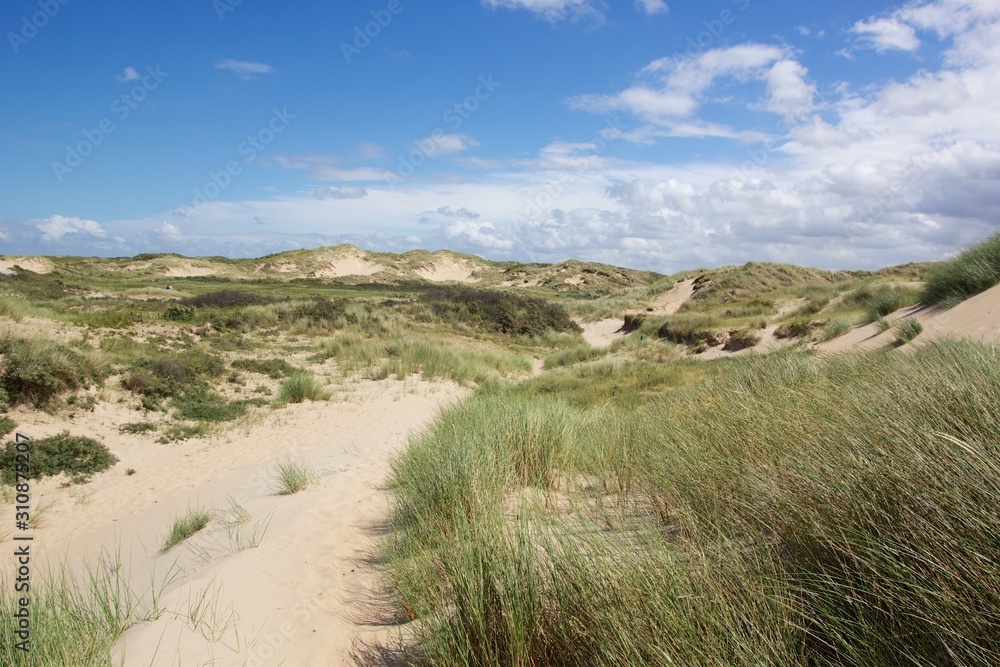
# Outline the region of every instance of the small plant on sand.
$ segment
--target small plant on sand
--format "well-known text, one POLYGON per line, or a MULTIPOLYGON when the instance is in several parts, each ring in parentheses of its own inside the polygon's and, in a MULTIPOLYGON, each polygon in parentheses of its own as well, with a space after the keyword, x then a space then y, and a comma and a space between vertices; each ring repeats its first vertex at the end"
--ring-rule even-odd
POLYGON ((313 470, 305 463, 301 461, 293 461, 285 458, 277 463, 278 478, 276 492, 280 495, 290 495, 303 490, 315 480, 316 476, 313 470))
POLYGON ((923 326, 918 320, 911 318, 905 318, 896 324, 897 339, 895 344, 900 345, 908 343, 917 337, 923 330, 923 326))
POLYGON ((161 548, 161 552, 165 552, 182 542, 206 526, 211 519, 211 512, 203 509, 189 509, 186 514, 175 518, 169 532, 165 539, 161 548))
POLYGON ((849 322, 842 318, 838 318, 830 321, 823 329, 822 340, 828 341, 846 334, 852 328, 849 322))
POLYGON ((276 401, 280 406, 289 403, 300 403, 306 400, 321 401, 330 399, 330 392, 317 378, 310 373, 296 373, 282 383, 279 389, 276 401))

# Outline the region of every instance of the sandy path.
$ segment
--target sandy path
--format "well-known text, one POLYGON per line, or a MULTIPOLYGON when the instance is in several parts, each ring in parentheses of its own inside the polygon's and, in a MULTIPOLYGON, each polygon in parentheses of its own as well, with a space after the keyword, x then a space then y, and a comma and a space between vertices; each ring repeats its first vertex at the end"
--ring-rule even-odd
MULTIPOLYGON (((117 552, 134 592, 161 587, 159 619, 130 628, 116 648, 114 665, 349 665, 353 644, 389 638, 388 628, 375 626, 365 603, 378 577, 363 561, 378 538, 376 528, 386 515, 388 497, 382 488, 390 455, 404 447, 408 433, 427 425, 440 409, 468 393, 449 383, 389 382, 365 383, 329 402, 295 405, 270 413, 263 424, 231 430, 220 438, 161 445, 148 437, 117 434, 117 424, 140 419, 120 406, 102 404, 72 425, 74 434, 99 436, 122 461, 86 485, 61 489, 50 479, 36 484, 36 498, 51 506, 34 539, 40 572, 47 562, 64 562, 79 573, 82 564, 117 552), (173 518, 191 507, 226 509, 229 496, 235 499, 253 516, 250 522, 228 529, 221 515, 189 540, 163 555, 158 550, 173 518), (275 495, 276 461, 284 457, 303 461, 320 474, 317 483, 289 497, 275 495), (244 539, 269 520, 259 547, 239 550, 237 534, 244 539)), ((35 423, 21 419, 18 430, 39 437, 65 428, 66 423, 42 414, 35 423)))

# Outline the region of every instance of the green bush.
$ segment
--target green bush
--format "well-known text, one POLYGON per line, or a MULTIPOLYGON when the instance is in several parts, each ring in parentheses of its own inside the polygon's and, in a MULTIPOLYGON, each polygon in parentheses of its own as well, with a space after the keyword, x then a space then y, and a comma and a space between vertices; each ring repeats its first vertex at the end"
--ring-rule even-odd
POLYGON ((531 298, 507 292, 459 287, 442 287, 428 291, 424 298, 438 317, 447 322, 462 323, 473 328, 516 336, 540 335, 551 330, 557 331, 578 332, 582 331, 562 306, 539 298, 531 298))
POLYGON ((821 325, 819 322, 808 320, 798 319, 781 324, 777 327, 774 333, 775 337, 782 339, 795 338, 802 338, 811 334, 814 329, 821 325))
POLYGON ((729 332, 729 337, 723 347, 724 351, 738 351, 756 346, 761 340, 761 333, 750 329, 737 329, 729 332))
POLYGON ((205 385, 198 385, 173 398, 169 404, 176 410, 176 416, 180 418, 195 421, 220 422, 233 420, 246 413, 246 401, 229 401, 211 390, 205 385))
POLYGON ((921 296, 921 302, 925 304, 942 304, 960 301, 1000 283, 1000 231, 967 249, 953 259, 942 263, 931 269, 921 296))
POLYGON ((698 313, 679 313, 667 318, 660 327, 657 332, 658 337, 680 344, 713 346, 723 344, 725 340, 725 334, 716 328, 719 323, 715 317, 698 313))
POLYGON ((0 437, 5 436, 11 432, 16 428, 16 422, 5 416, 0 418, 0 437))
POLYGON ((231 366, 236 369, 267 375, 273 379, 278 379, 292 375, 298 370, 283 359, 273 358, 262 359, 252 358, 237 359, 232 362, 231 366))
MULTIPOLYGON (((102 443, 86 436, 72 436, 66 431, 57 435, 32 440, 30 446, 30 477, 36 479, 46 476, 53 476, 62 473, 69 475, 74 483, 81 483, 89 481, 90 475, 105 470, 119 461, 102 443)), ((0 454, 0 475, 5 483, 13 483, 15 475, 15 443, 9 440, 0 454)))
POLYGON ((60 393, 86 387, 105 378, 108 372, 108 366, 100 355, 89 350, 79 352, 65 345, 41 338, 15 337, 8 335, 0 340, 0 352, 3 356, 0 369, 0 386, 7 395, 7 401, 12 405, 29 403, 38 408, 46 407, 60 393))

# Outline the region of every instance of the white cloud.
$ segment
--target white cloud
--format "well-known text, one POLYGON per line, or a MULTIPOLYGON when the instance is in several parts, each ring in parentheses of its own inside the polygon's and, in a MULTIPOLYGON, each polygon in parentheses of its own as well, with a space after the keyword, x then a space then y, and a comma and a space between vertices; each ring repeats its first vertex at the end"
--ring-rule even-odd
POLYGON ((647 15, 654 15, 668 12, 668 5, 662 0, 635 0, 635 5, 637 9, 643 12, 647 15))
POLYGON ((913 27, 902 22, 895 18, 879 18, 866 21, 857 21, 852 29, 853 32, 861 37, 879 52, 884 52, 890 50, 915 51, 920 47, 920 42, 913 27))
POLYGON ((271 66, 267 64, 247 61, 242 61, 231 59, 225 59, 213 65, 217 69, 221 69, 231 71, 237 74, 241 79, 248 80, 256 77, 257 75, 274 73, 275 69, 271 66))
POLYGON ((416 148, 429 157, 459 153, 479 145, 477 141, 466 135, 458 134, 447 134, 436 133, 419 140, 415 144, 416 148))
POLYGON ((584 19, 594 20, 599 22, 603 20, 603 3, 598 0, 482 0, 483 4, 494 9, 501 8, 515 10, 521 9, 533 12, 553 24, 560 21, 569 20, 577 21, 584 19))
POLYGON ((807 69, 795 60, 783 59, 775 64, 768 72, 766 77, 769 94, 767 108, 788 118, 800 118, 813 110, 815 85, 806 82, 807 69))
POLYGON ((173 241, 180 241, 183 239, 180 227, 162 220, 160 225, 156 230, 157 235, 164 240, 173 241))
POLYGON ((274 159, 282 168, 307 170, 311 179, 321 181, 346 181, 351 182, 384 181, 395 178, 395 173, 383 169, 371 167, 342 167, 335 157, 326 155, 287 156, 278 155, 274 159))
MULTIPOLYGON (((649 123, 668 130, 681 126, 686 128, 686 136, 705 136, 693 130, 698 127, 711 128, 711 124, 679 122, 694 115, 703 101, 709 88, 720 78, 729 77, 739 80, 766 78, 770 66, 786 57, 785 50, 779 46, 752 43, 705 51, 696 58, 666 57, 652 62, 641 71, 640 76, 644 81, 619 93, 611 95, 583 95, 566 100, 571 108, 602 113, 626 111, 649 123)), ((705 134, 717 134, 720 129, 717 125, 714 131, 705 134)), ((787 74, 781 81, 789 79, 787 74)))
POLYGON ((334 187, 320 186, 314 192, 314 196, 318 199, 322 200, 329 199, 339 200, 350 199, 360 199, 368 196, 368 191, 364 188, 349 186, 334 187))
POLYGON ((42 232, 42 241, 58 241, 68 234, 82 234, 102 238, 108 235, 99 222, 75 217, 66 217, 59 215, 54 215, 35 224, 36 228, 42 232))
POLYGON ((135 80, 139 80, 141 76, 134 68, 130 67, 126 67, 121 75, 116 75, 116 80, 121 83, 135 80))

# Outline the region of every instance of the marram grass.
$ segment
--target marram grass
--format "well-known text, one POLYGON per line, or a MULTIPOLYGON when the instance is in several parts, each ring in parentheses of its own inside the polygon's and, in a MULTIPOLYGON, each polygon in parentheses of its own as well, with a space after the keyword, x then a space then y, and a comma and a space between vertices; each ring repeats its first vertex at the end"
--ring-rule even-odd
MULTIPOLYGON (((434 665, 1000 665, 1000 423, 1000 351, 991 345, 945 340, 903 355, 895 350, 822 359, 795 351, 717 363, 702 381, 624 403, 575 405, 551 382, 549 392, 491 386, 460 406, 449 409, 392 464, 394 533, 385 550, 400 607, 415 623, 415 653, 434 665)), ((622 366, 619 374, 643 372, 640 366, 622 366)))

